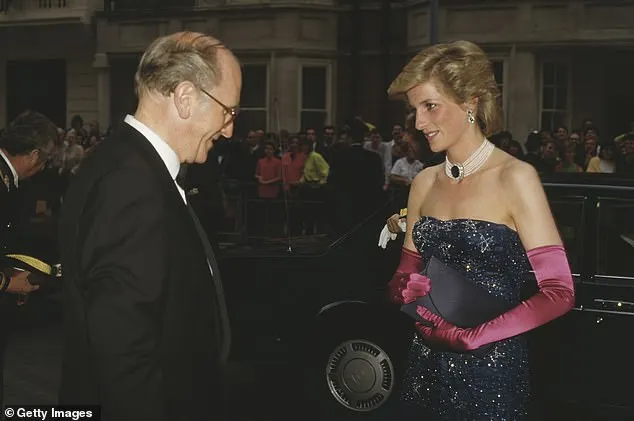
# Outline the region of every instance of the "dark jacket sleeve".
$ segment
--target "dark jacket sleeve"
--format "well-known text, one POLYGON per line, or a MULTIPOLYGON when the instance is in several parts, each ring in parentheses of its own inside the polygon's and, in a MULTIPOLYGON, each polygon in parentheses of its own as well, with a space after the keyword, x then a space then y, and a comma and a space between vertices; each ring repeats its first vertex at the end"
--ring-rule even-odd
POLYGON ((385 175, 383 167, 383 163, 381 158, 379 154, 372 153, 369 163, 371 164, 369 174, 372 180, 371 184, 377 188, 382 189, 385 183, 385 175))
MULTIPOLYGON (((16 202, 15 201, 15 195, 10 194, 7 190, 2 180, 2 172, 0 172, 0 255, 3 256, 11 252, 15 252, 14 246, 15 246, 14 218, 16 202)), ((10 280, 9 276, 0 279, 0 299, 5 294, 10 280)), ((1 267, 6 266, 6 262, 0 260, 0 271, 4 272, 9 267, 1 267)), ((0 301, 0 304, 8 305, 7 299, 0 301)))
POLYGON ((327 184, 330 186, 334 186, 338 184, 340 180, 339 181, 340 175, 340 166, 339 162, 330 162, 329 172, 327 178, 327 184))
MULTIPOLYGON (((6 291, 10 282, 10 277, 5 275, 4 273, 0 273, 0 300, 6 291)), ((1 267, 0 270, 2 269, 1 267)))
POLYGON ((164 404, 163 375, 158 353, 161 330, 162 304, 166 279, 165 249, 166 245, 164 204, 158 187, 146 175, 128 170, 118 170, 107 175, 94 187, 92 204, 90 202, 79 224, 85 234, 79 238, 80 261, 82 277, 82 289, 86 295, 86 308, 87 331, 93 367, 97 381, 104 419, 122 421, 167 421, 164 404))

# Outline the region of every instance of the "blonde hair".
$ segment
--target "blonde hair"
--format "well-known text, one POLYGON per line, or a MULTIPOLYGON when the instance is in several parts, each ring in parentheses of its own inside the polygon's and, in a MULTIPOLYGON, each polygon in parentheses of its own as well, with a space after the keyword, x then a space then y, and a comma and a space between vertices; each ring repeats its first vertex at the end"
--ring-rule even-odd
POLYGON ((429 47, 419 53, 405 66, 401 72, 391 84, 388 90, 389 97, 402 97, 411 89, 418 85, 431 81, 437 83, 439 89, 457 103, 463 104, 477 97, 476 119, 481 130, 487 137, 497 133, 503 129, 503 114, 499 103, 500 93, 494 75, 491 63, 484 51, 475 44, 467 41, 457 41, 451 43, 439 44, 429 47))
POLYGON ((158 38, 146 49, 139 63, 135 77, 135 91, 138 97, 147 92, 155 91, 167 96, 171 94, 179 84, 185 81, 189 81, 199 88, 212 88, 218 84, 221 78, 221 69, 217 57, 218 48, 224 48, 223 44, 213 37, 198 32, 179 32, 158 38))
POLYGON ((408 112, 405 118, 405 131, 409 132, 411 133, 416 131, 415 125, 416 119, 416 114, 413 112, 408 112))

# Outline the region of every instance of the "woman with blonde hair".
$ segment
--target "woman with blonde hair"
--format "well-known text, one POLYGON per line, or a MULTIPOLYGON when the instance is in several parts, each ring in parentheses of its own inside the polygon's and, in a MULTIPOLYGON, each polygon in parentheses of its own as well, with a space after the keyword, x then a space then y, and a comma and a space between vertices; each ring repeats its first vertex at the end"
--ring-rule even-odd
MULTIPOLYGON (((405 240, 400 264, 389 285, 391 299, 400 304, 417 303, 416 334, 412 344, 401 397, 397 406, 400 413, 408 412, 407 419, 472 420, 522 420, 528 417, 529 389, 529 371, 525 333, 568 312, 574 304, 574 289, 568 261, 539 178, 533 167, 496 148, 487 138, 502 129, 502 115, 498 101, 499 93, 489 58, 479 47, 466 41, 430 46, 412 59, 392 83, 388 92, 393 97, 404 97, 415 111, 417 129, 424 132, 433 152, 446 151, 445 162, 425 169, 414 178, 409 195, 405 240), (506 310, 491 320, 472 327, 456 326, 424 306, 419 299, 429 294, 442 279, 430 279, 421 273, 432 258, 462 275, 464 280, 488 293, 489 298, 503 302, 506 310), (522 283, 532 269, 540 291, 525 301, 520 298, 522 283), (491 348, 487 354, 475 352, 485 345, 491 348)), ((388 418, 397 420, 399 414, 391 414, 388 418)))

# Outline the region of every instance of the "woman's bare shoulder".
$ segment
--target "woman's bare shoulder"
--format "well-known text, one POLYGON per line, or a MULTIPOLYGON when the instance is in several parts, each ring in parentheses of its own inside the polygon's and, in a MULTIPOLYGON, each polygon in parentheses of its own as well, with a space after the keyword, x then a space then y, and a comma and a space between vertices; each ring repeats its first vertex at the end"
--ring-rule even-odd
POLYGON ((527 250, 546 245, 561 245, 561 239, 550 209, 548 201, 539 176, 536 169, 530 164, 512 157, 504 166, 501 176, 501 182, 507 202, 509 213, 520 236, 523 246, 527 250))
POLYGON ((439 172, 440 165, 428 167, 417 174, 412 182, 409 193, 408 206, 408 218, 412 215, 419 215, 421 206, 431 188, 437 180, 439 172))
POLYGON ((437 178, 441 170, 444 169, 444 163, 433 166, 427 167, 418 173, 412 182, 411 189, 421 190, 419 189, 427 190, 434 182, 437 178))
POLYGON ((516 158, 504 152, 504 156, 501 160, 500 180, 505 187, 511 188, 520 187, 525 183, 541 183, 537 172, 531 164, 516 158))

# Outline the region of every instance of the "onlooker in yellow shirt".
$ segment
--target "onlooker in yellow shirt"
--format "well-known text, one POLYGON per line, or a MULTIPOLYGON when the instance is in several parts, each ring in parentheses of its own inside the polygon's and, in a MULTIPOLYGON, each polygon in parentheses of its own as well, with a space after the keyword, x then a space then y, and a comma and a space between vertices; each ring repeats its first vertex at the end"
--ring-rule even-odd
POLYGON ((302 142, 302 151, 307 157, 305 163, 304 162, 303 174, 300 181, 302 183, 326 184, 329 172, 329 166, 323 156, 313 150, 313 145, 307 141, 302 142))
POLYGON ((586 172, 593 173, 614 173, 616 168, 615 159, 616 155, 615 150, 615 146, 613 142, 606 142, 600 146, 599 152, 597 156, 590 158, 586 172))

